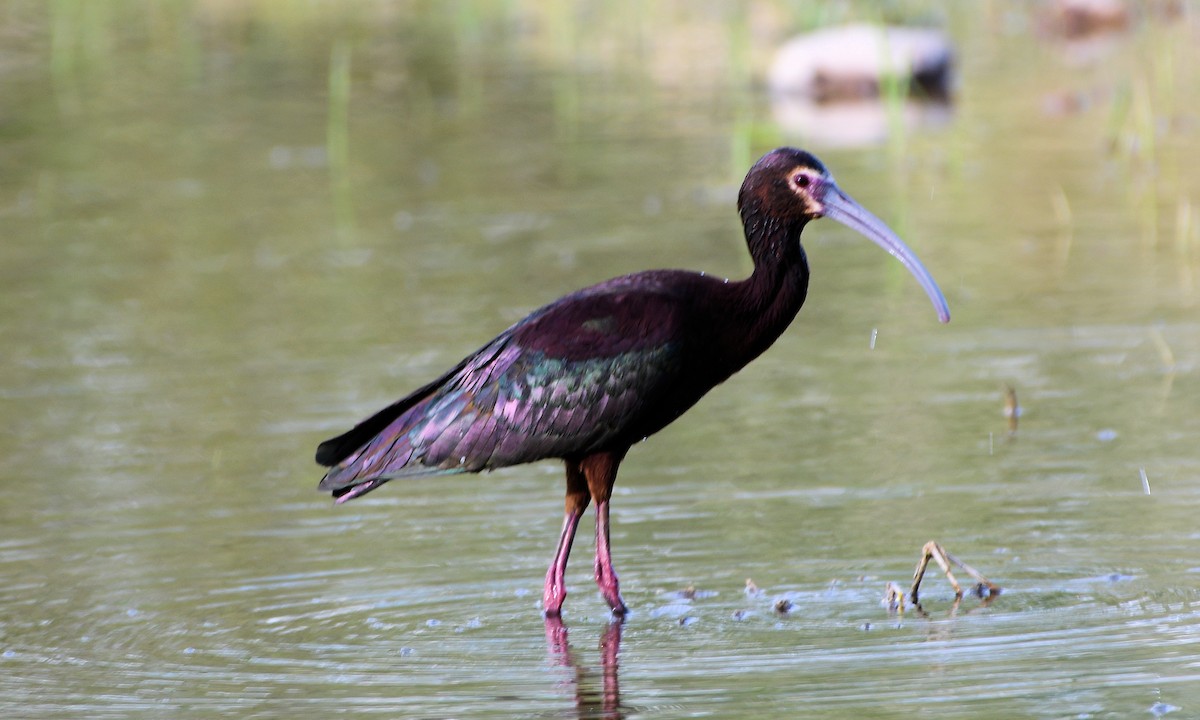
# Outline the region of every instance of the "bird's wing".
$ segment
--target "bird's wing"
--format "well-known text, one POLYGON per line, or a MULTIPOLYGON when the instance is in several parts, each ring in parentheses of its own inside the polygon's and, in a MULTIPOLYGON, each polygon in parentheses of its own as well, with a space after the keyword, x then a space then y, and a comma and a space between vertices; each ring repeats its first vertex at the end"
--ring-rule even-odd
POLYGON ((522 320, 433 382, 369 418, 344 435, 321 444, 316 460, 332 467, 319 487, 335 492, 373 480, 443 472, 472 472, 547 458, 584 454, 616 441, 660 428, 646 418, 658 411, 656 401, 669 392, 680 371, 683 304, 674 292, 615 281, 570 295, 522 320))

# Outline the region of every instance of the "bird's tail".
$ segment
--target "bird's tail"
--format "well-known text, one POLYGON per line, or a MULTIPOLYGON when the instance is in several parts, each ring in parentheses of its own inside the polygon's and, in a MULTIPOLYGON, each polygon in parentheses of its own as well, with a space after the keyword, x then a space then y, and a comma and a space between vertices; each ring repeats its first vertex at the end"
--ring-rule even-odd
POLYGON ((340 504, 361 496, 377 488, 386 482, 391 478, 375 478, 356 484, 337 486, 332 484, 327 488, 326 481, 331 477, 327 474, 321 482, 319 489, 331 492, 336 503, 340 504))
POLYGON ((344 434, 324 441, 318 447, 315 458, 317 462, 330 468, 319 484, 319 490, 331 493, 339 503, 358 497, 382 485, 392 478, 404 474, 422 474, 422 468, 412 468, 410 472, 403 472, 404 465, 414 452, 407 434, 412 416, 422 414, 429 396, 418 391, 371 416, 344 434), (380 463, 384 454, 388 459, 380 463))
MULTIPOLYGON (((319 484, 319 490, 331 493, 339 504, 361 496, 396 478, 463 472, 471 468, 461 466, 441 467, 428 456, 428 439, 421 432, 431 427, 440 432, 443 428, 439 421, 445 419, 436 415, 429 417, 431 397, 415 394, 373 415, 345 434, 321 443, 317 450, 316 461, 331 466, 319 484)), ((450 415, 454 415, 466 400, 450 403, 450 415)))

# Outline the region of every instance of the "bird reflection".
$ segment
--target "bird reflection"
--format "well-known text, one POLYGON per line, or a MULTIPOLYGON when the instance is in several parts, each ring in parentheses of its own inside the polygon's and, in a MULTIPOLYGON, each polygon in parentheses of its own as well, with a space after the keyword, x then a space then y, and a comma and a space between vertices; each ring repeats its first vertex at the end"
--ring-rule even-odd
POLYGON ((550 658, 555 664, 572 670, 574 676, 563 683, 573 689, 578 718, 617 720, 623 717, 619 694, 618 661, 623 621, 619 619, 607 625, 599 637, 600 668, 600 681, 597 685, 594 667, 589 667, 580 663, 568 643, 568 629, 559 616, 546 616, 545 621, 546 639, 550 658))

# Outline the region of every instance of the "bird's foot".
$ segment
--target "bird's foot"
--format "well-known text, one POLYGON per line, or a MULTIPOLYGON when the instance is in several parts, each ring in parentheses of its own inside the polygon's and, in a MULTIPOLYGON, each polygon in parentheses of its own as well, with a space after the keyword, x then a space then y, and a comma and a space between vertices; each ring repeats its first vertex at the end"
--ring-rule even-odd
POLYGON ((613 615, 617 617, 624 617, 629 610, 620 595, 618 579, 614 571, 610 568, 597 570, 596 581, 602 596, 611 609, 613 615))
POLYGON ((615 599, 606 597, 606 600, 610 606, 612 615, 617 618, 623 618, 628 614, 628 609, 621 598, 618 595, 615 599))
POLYGON ((556 578, 552 571, 547 576, 544 589, 543 598, 543 608, 544 614, 548 617, 559 617, 567 594, 564 581, 560 578, 556 578))

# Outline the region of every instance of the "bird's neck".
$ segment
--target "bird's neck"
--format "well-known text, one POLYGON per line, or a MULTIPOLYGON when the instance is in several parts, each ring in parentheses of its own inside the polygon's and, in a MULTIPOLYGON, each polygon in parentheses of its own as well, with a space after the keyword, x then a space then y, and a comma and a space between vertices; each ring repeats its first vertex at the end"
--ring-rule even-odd
POLYGON ((731 284, 729 301, 732 336, 740 339, 728 345, 730 351, 729 362, 734 373, 767 349, 792 322, 805 300, 809 279, 809 267, 799 238, 804 224, 774 224, 768 221, 757 224, 747 221, 746 226, 750 248, 754 261, 754 271, 747 279, 731 284))

